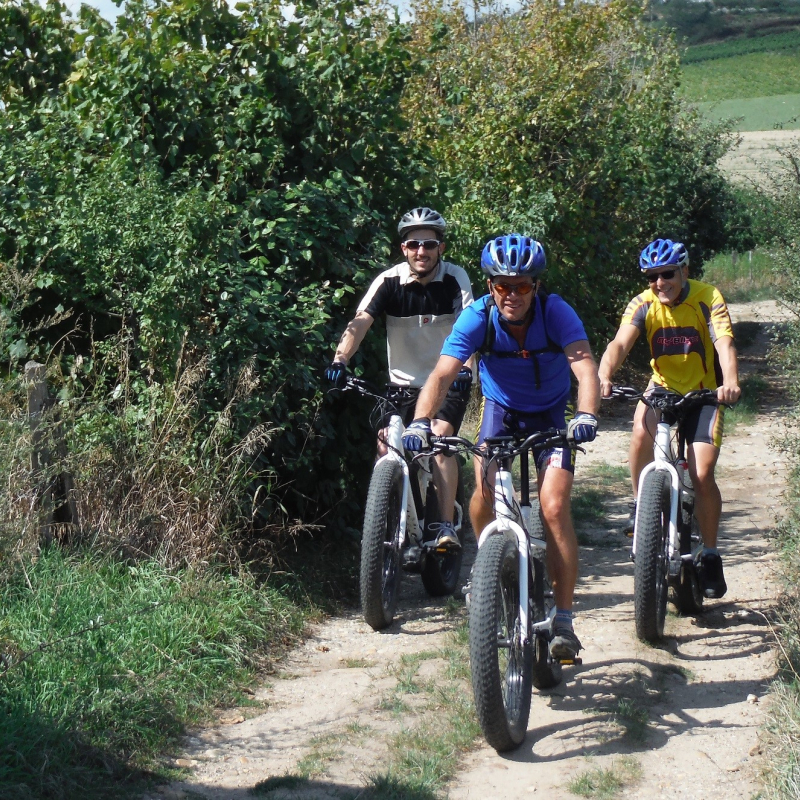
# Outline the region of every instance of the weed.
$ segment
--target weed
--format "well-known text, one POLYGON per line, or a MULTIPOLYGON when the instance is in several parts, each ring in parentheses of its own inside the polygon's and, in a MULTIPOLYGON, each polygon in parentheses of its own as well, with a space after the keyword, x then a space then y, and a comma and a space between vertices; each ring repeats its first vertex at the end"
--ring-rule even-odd
POLYGON ((374 665, 374 662, 370 662, 369 660, 362 658, 345 658, 341 663, 345 668, 350 669, 368 668, 374 665))
POLYGON ((631 757, 621 757, 613 762, 610 768, 606 769, 598 768, 591 769, 574 778, 568 785, 569 791, 577 795, 598 800, 611 800, 619 794, 625 788, 634 784, 640 780, 643 771, 638 761, 631 757))
POLYGON ((605 519, 606 515, 604 504, 606 493, 600 490, 581 484, 575 484, 572 495, 572 512, 574 518, 579 525, 601 524, 605 519))
POLYGON ((380 710, 390 712, 396 716, 403 715, 409 713, 410 707, 395 690, 389 695, 381 700, 378 706, 380 710))
POLYGON ((298 789, 308 784, 309 780, 307 776, 289 774, 282 776, 274 776, 260 782, 250 789, 250 794, 257 795, 264 795, 280 789, 286 789, 291 790, 298 789))

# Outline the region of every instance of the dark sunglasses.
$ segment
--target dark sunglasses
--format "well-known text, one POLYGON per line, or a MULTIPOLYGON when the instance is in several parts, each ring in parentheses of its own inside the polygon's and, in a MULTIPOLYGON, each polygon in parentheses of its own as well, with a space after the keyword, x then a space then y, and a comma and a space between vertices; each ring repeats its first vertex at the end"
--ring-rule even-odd
POLYGON ((418 240, 410 239, 412 240, 407 240, 403 243, 408 249, 417 250, 421 246, 426 250, 432 250, 437 249, 440 243, 439 240, 434 239, 418 240))
POLYGON ((492 288, 496 290, 500 296, 504 298, 515 292, 519 295, 522 296, 529 294, 534 288, 534 283, 510 284, 499 282, 497 283, 492 283, 492 288))
POLYGON ((649 274, 646 276, 649 283, 655 283, 660 278, 667 280, 673 279, 677 271, 676 269, 662 271, 656 274, 649 274))

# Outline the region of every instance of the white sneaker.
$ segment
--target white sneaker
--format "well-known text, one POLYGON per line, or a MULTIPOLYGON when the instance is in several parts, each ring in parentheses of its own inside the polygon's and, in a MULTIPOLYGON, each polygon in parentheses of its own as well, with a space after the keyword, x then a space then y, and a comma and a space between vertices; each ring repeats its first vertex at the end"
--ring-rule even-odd
POLYGON ((438 547, 445 547, 451 549, 461 549, 461 544, 454 526, 451 522, 434 522, 429 525, 428 529, 432 534, 436 533, 436 538, 425 543, 425 546, 438 547))

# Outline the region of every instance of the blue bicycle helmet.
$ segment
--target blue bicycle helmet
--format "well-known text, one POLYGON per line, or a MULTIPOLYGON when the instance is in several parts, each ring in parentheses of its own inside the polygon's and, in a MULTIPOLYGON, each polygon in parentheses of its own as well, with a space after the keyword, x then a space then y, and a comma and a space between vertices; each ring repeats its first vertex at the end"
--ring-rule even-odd
POLYGON ((539 242, 521 234, 507 234, 488 241, 483 250, 481 260, 481 266, 484 272, 490 277, 501 276, 533 276, 545 269, 546 263, 544 248, 539 242))
POLYGON ((645 273, 652 270, 670 266, 680 267, 687 266, 689 262, 688 252, 683 244, 669 239, 656 239, 646 246, 641 252, 639 262, 640 269, 645 273))

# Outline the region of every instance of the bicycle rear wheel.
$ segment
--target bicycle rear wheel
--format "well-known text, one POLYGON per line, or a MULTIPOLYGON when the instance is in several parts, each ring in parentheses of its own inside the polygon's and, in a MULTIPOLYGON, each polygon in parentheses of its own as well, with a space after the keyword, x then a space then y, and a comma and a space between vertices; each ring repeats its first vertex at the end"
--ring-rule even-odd
POLYGON ((530 707, 533 664, 533 649, 530 643, 524 645, 519 614, 519 583, 517 542, 511 536, 491 535, 478 551, 473 570, 469 641, 473 691, 478 719, 487 742, 500 753, 518 747, 525 738, 530 707))
MULTIPOLYGON (((458 535, 462 547, 454 551, 450 550, 444 553, 427 552, 421 574, 422 582, 428 594, 434 597, 452 595, 458 586, 463 557, 464 527, 466 520, 462 518, 462 525, 458 535)), ((441 521, 438 498, 433 482, 430 481, 425 506, 425 526, 426 534, 430 523, 441 521)), ((461 466, 459 461, 457 500, 461 507, 463 515, 464 503, 464 493, 461 466)))
MULTIPOLYGON (((540 690, 549 689, 559 684, 562 679, 562 664, 550 656, 548 637, 543 634, 537 634, 534 643, 533 686, 540 690)), ((552 604, 552 590, 549 583, 545 564, 538 558, 533 557, 531 561, 532 567, 532 576, 530 592, 531 600, 531 619, 532 623, 543 621, 546 617, 552 604), (550 598, 545 597, 549 592, 550 598)))
POLYGON ((369 488, 362 536, 360 582, 361 605, 365 620, 375 631, 389 626, 393 619, 400 582, 400 546, 403 536, 400 526, 403 486, 403 472, 401 464, 392 458, 378 463, 374 469, 369 488))
POLYGON ((636 547, 634 569, 634 610, 636 633, 641 640, 654 642, 663 636, 668 590, 669 564, 668 557, 670 502, 670 485, 669 474, 663 470, 653 470, 644 477, 640 492, 637 511, 637 529, 635 533, 636 547))
MULTIPOLYGON (((704 597, 701 588, 696 566, 694 561, 682 560, 681 567, 674 588, 674 603, 680 613, 688 615, 695 615, 702 612, 704 597)), ((682 504, 682 523, 680 541, 680 551, 682 555, 691 553, 693 549, 693 536, 699 541, 699 527, 694 512, 694 502, 684 497, 682 504)))

